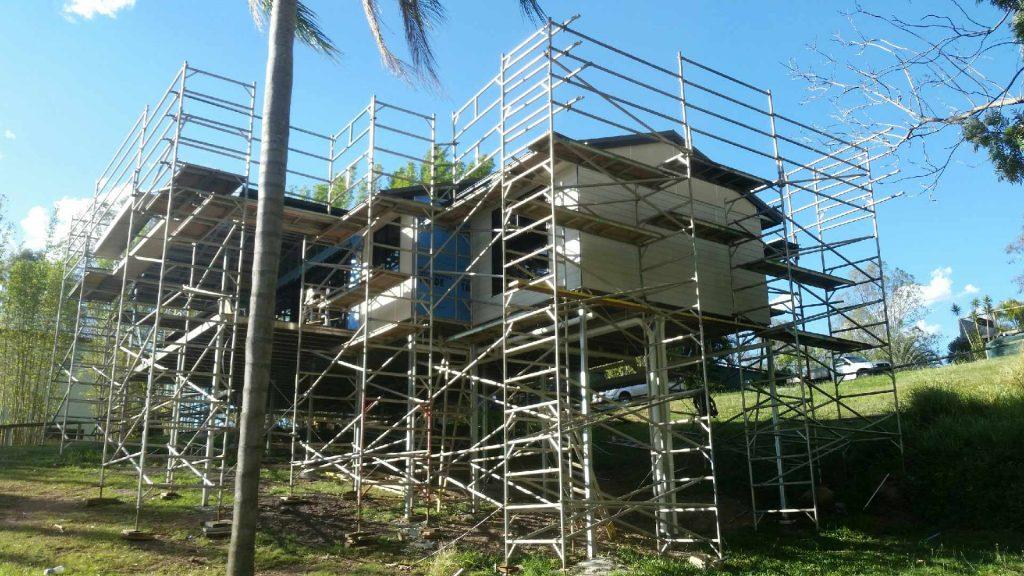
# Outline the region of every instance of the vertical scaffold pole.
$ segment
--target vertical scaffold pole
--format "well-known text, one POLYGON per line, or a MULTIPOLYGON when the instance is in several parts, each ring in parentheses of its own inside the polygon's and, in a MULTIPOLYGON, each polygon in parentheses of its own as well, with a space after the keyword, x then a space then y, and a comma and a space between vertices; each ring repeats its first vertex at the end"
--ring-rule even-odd
POLYGON ((367 415, 367 389, 369 377, 370 315, 370 278, 373 272, 374 230, 375 225, 373 208, 376 195, 375 137, 378 107, 376 97, 372 96, 369 111, 367 166, 367 212, 362 249, 361 280, 364 284, 363 289, 361 328, 362 332, 362 345, 358 392, 357 397, 358 423, 355 431, 354 454, 354 486, 357 510, 357 532, 361 531, 362 523, 364 446, 367 415))
POLYGON ((156 293, 156 307, 154 313, 154 323, 149 346, 152 357, 149 362, 142 418, 143 422, 138 459, 138 475, 136 487, 136 496, 134 522, 134 530, 139 531, 143 496, 143 486, 145 478, 145 463, 149 437, 153 390, 155 386, 156 359, 161 318, 163 311, 163 294, 174 203, 175 186, 174 177, 178 161, 178 147, 184 120, 183 115, 186 79, 188 74, 188 65, 186 61, 181 69, 174 133, 171 143, 170 182, 168 189, 168 197, 162 234, 161 256, 159 266, 159 274, 156 293))
POLYGON ((579 326, 579 358, 580 416, 583 421, 581 433, 581 450, 583 489, 586 554, 588 559, 593 559, 597 553, 595 529, 595 511, 593 501, 595 497, 594 485, 592 424, 591 426, 593 395, 591 391, 589 370, 588 335, 587 329, 588 317, 588 310, 585 305, 578 308, 579 326))
MULTIPOLYGON (((118 363, 118 353, 121 348, 121 334, 127 283, 127 267, 123 267, 121 275, 121 280, 118 294, 117 315, 113 345, 113 356, 110 369, 105 418, 103 432, 103 440, 99 484, 99 498, 103 498, 108 463, 111 425, 114 393, 117 385, 118 363)), ((126 200, 132 204, 129 210, 128 230, 133 230, 136 208, 135 203, 140 195, 139 180, 142 167, 143 155, 147 142, 149 115, 149 106, 146 105, 143 112, 138 144, 136 154, 136 160, 131 182, 131 191, 126 200)), ((126 258, 131 247, 132 235, 128 234, 125 241, 125 252, 126 258)), ((125 374, 126 380, 129 374, 125 374)), ((124 386, 123 382, 120 387, 124 386)))

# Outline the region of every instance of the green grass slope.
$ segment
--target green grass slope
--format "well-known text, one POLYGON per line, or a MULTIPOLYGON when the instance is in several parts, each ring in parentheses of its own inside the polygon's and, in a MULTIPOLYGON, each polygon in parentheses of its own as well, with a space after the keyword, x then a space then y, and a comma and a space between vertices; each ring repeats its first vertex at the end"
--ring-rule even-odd
MULTIPOLYGON (((718 571, 726 574, 783 575, 969 575, 1024 574, 1024 358, 1007 358, 898 374, 905 447, 905 471, 895 480, 900 492, 899 502, 873 506, 861 513, 865 487, 844 495, 842 484, 869 469, 894 469, 869 445, 851 448, 843 463, 827 462, 821 476, 848 502, 848 514, 826 516, 822 529, 768 527, 757 532, 738 523, 725 534, 727 558, 718 571)), ((49 566, 64 565, 68 574, 223 574, 225 542, 208 540, 200 535, 199 524, 211 514, 197 509, 195 496, 187 493, 178 501, 149 500, 143 524, 161 534, 157 542, 139 544, 122 541, 118 533, 133 522, 131 504, 86 509, 83 499, 96 495, 97 452, 73 449, 59 459, 53 448, 0 448, 0 575, 38 574, 49 566)), ((422 562, 427 553, 394 540, 373 548, 350 550, 333 540, 314 542, 295 527, 313 523, 319 529, 349 521, 329 510, 313 519, 277 516, 261 528, 258 556, 262 574, 424 574, 448 576, 463 568, 463 576, 492 574, 499 552, 476 545, 461 545, 422 562)), ((657 557, 624 542, 604 549, 622 567, 618 574, 657 576, 700 573, 680 557, 657 557)), ((550 558, 527 557, 520 575, 556 574, 550 558)), ((720 453, 719 472, 733 484, 729 496, 742 503, 744 474, 723 470, 725 456, 720 453)), ((740 409, 738 393, 716 395, 723 419, 740 409)), ((887 404, 870 396, 852 400, 860 413, 881 413, 887 404)), ((111 492, 124 498, 132 495, 132 480, 122 474, 113 474, 111 492)), ((874 376, 849 383, 848 391, 886 386, 886 380, 874 376)), ((328 497, 343 489, 326 481, 307 485, 306 489, 328 497)), ((268 497, 281 491, 280 484, 268 488, 268 497)), ((284 479, 280 471, 273 471, 270 480, 284 479)))

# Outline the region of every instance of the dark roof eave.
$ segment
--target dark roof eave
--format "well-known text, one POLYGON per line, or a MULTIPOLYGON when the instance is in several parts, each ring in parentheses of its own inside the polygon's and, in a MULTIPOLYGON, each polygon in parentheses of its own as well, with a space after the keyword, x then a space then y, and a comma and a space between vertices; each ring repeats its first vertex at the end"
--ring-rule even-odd
MULTIPOLYGON (((322 202, 300 198, 293 196, 285 195, 284 200, 284 206, 324 214, 339 216, 346 214, 347 210, 338 207, 330 206, 322 202)), ((254 200, 258 199, 259 195, 258 190, 252 187, 248 187, 239 192, 239 196, 254 200)))
MULTIPOLYGON (((341 216, 347 213, 347 209, 334 206, 328 207, 325 203, 286 195, 284 199, 285 206, 313 212, 341 216)), ((407 199, 415 199, 415 197, 428 191, 428 185, 417 184, 403 187, 385 189, 378 192, 380 195, 407 199)), ((458 191, 470 187, 481 179, 475 178, 467 178, 456 184, 448 183, 435 185, 435 193, 453 190, 458 191)), ((257 189, 252 187, 248 187, 243 191, 239 192, 240 196, 251 199, 257 199, 259 195, 257 189)), ((442 195, 440 200, 445 201, 446 197, 442 195)))

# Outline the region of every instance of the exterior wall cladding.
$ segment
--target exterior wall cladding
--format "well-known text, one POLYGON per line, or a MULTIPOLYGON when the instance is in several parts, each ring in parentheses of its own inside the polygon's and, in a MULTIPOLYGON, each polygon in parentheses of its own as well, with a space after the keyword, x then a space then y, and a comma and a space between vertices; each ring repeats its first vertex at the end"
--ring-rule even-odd
MULTIPOLYGON (((487 209, 471 223, 471 234, 461 233, 451 241, 451 232, 440 227, 421 235, 417 242, 417 277, 427 276, 431 243, 438 248, 434 263, 434 287, 430 292, 435 319, 477 325, 500 318, 502 308, 501 293, 495 295, 491 278, 477 275, 471 281, 463 278, 455 289, 451 288, 456 276, 469 268, 471 253, 477 253, 492 240, 494 232, 491 211, 487 209)), ((641 288, 640 273, 643 262, 669 258, 682 259, 683 265, 693 258, 693 251, 688 240, 679 237, 652 247, 642 258, 634 246, 585 232, 564 228, 558 233, 566 238, 565 255, 572 263, 566 265, 562 275, 562 286, 571 289, 590 289, 609 293, 641 288)), ((686 183, 677 183, 669 190, 649 196, 650 206, 640 206, 630 200, 632 194, 624 194, 620 185, 606 175, 570 162, 559 162, 556 174, 561 186, 558 203, 568 207, 580 205, 580 193, 588 195, 585 205, 604 219, 630 225, 655 216, 659 210, 671 210, 685 194, 686 183), (583 191, 571 187, 575 183, 583 185, 583 191)), ((698 238, 697 253, 703 311, 728 317, 739 310, 753 310, 754 320, 768 324, 767 290, 761 274, 736 268, 730 264, 727 246, 698 238), (734 293, 732 287, 738 285, 759 287, 734 293)), ((758 209, 749 202, 733 202, 741 195, 737 191, 695 178, 693 186, 696 218, 724 226, 739 220, 753 239, 762 233, 757 218, 750 218, 758 209)), ((657 166, 675 154, 675 148, 662 142, 608 149, 614 153, 657 166)), ((400 286, 387 293, 379 305, 371 308, 371 318, 386 316, 393 322, 409 318, 407 299, 408 288, 400 286), (404 313, 380 314, 382 308, 404 307, 404 313)), ((679 288, 652 294, 652 301, 671 306, 688 307, 695 304, 693 290, 679 288)), ((753 240, 739 247, 733 256, 734 265, 763 258, 761 244, 753 240)), ((645 280, 652 284, 676 282, 678 278, 661 276, 656 272, 645 280)), ((411 274, 412 257, 398 258, 398 271, 411 274)), ((411 246, 411 220, 405 217, 403 241, 411 246)), ((482 269, 490 270, 491 250, 482 254, 482 269)), ((546 297, 538 294, 519 294, 517 298, 540 301, 546 297)), ((352 314, 348 322, 349 329, 359 328, 358 314, 352 314)), ((426 294, 426 281, 420 280, 420 294, 426 294)), ((427 314, 426 303, 420 303, 418 313, 427 314)), ((415 201, 428 202, 426 196, 416 196, 415 201)), ((666 269, 661 275, 675 272, 666 269)))
MULTIPOLYGON (((558 234, 565 237, 565 259, 570 262, 561 272, 562 287, 613 293, 641 288, 641 267, 659 260, 674 259, 681 264, 677 267, 648 274, 644 281, 650 285, 678 283, 679 279, 671 275, 692 266, 693 250, 688 240, 678 236, 651 246, 642 256, 634 246, 595 234, 564 228, 558 234)), ((763 247, 754 240, 736 248, 731 265, 728 246, 697 238, 697 254, 703 311, 728 317, 738 311, 752 311, 753 320, 768 324, 767 288, 763 274, 737 269, 735 265, 763 258, 763 247), (733 286, 755 286, 734 293, 733 286)), ((670 210, 683 203, 679 200, 687 195, 685 181, 662 192, 648 195, 649 205, 639 205, 632 200, 633 196, 608 176, 577 164, 563 161, 558 163, 556 178, 559 183, 557 203, 569 207, 584 205, 588 211, 606 220, 631 226, 655 216, 659 210, 670 210)), ((723 226, 742 225, 751 238, 757 238, 761 232, 756 207, 749 202, 733 202, 741 195, 737 191, 695 178, 693 184, 695 218, 723 226)), ((476 277, 473 282, 473 323, 479 324, 501 317, 503 296, 494 293, 490 279, 476 277)), ((613 153, 657 166, 678 152, 668 144, 652 143, 609 149, 613 153)), ((652 301, 674 307, 689 307, 695 304, 693 289, 677 287, 649 295, 652 301)), ((478 253, 491 241, 490 212, 475 217, 472 224, 474 253, 478 253)), ((528 304, 543 301, 546 295, 521 293, 515 296, 519 303, 528 304)), ((482 253, 482 269, 491 270, 492 251, 482 253)), ((686 206, 675 208, 684 213, 686 206)))

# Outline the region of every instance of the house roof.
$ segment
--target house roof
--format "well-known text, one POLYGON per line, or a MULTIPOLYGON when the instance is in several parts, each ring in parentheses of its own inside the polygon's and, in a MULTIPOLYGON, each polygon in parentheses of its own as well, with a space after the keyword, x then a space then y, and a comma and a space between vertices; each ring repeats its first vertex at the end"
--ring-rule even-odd
MULTIPOLYGON (((466 178, 456 183, 439 183, 434 186, 436 197, 441 204, 444 205, 450 202, 453 196, 466 189, 471 187, 481 180, 481 178, 466 178)), ((384 189, 379 194, 411 200, 415 200, 416 197, 426 193, 428 189, 427 185, 423 184, 416 184, 408 186, 384 189)))
MULTIPOLYGON (((338 207, 329 206, 322 202, 304 199, 293 196, 284 196, 284 206, 308 211, 337 216, 343 215, 348 211, 338 207)), ((258 199, 259 194, 257 189, 253 187, 246 187, 246 189, 239 192, 240 196, 245 198, 254 200, 258 199)))
MULTIPOLYGON (((771 181, 716 162, 698 149, 694 148, 694 160, 691 166, 692 175, 696 178, 736 191, 742 195, 755 206, 764 220, 771 225, 780 225, 784 216, 776 208, 769 206, 753 192, 771 185, 771 181)), ((582 140, 584 144, 598 148, 614 148, 659 143, 668 143, 680 146, 686 146, 686 140, 675 130, 594 138, 582 140)))
MULTIPOLYGON (((754 205, 766 226, 774 226, 782 223, 783 215, 778 209, 770 206, 753 192, 771 185, 770 181, 716 162, 698 149, 694 148, 694 161, 691 166, 693 177, 736 191, 754 205)), ((605 149, 665 142, 680 146, 685 146, 685 139, 675 130, 594 138, 579 141, 588 146, 605 149)), ((483 179, 475 178, 466 178, 457 183, 443 183, 435 185, 435 193, 440 205, 447 205, 461 192, 472 187, 483 179)), ((320 202, 285 196, 285 206, 334 215, 344 215, 348 210, 337 207, 329 207, 320 202)), ((408 186, 384 189, 378 192, 382 195, 413 200, 427 191, 426 185, 416 184, 408 186)), ((247 188, 241 195, 255 199, 258 195, 255 189, 247 188)))

